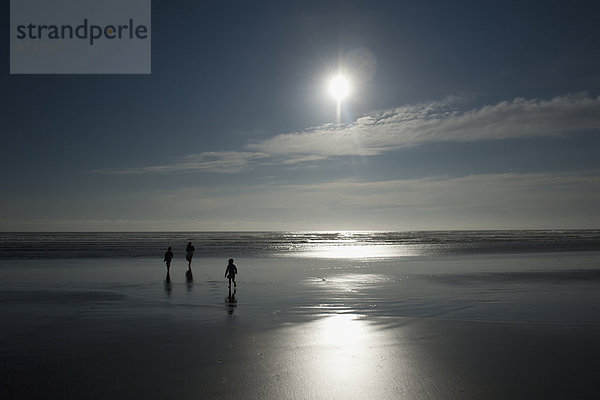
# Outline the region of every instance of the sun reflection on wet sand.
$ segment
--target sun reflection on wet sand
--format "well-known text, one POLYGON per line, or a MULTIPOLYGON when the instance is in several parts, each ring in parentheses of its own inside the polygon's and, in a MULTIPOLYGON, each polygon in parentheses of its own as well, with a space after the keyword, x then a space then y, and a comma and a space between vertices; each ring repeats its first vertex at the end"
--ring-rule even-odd
POLYGON ((361 316, 355 314, 341 313, 325 317, 320 321, 317 327, 318 337, 318 344, 327 345, 331 345, 336 347, 355 346, 368 333, 365 325, 359 323, 361 316))
POLYGON ((408 363, 409 357, 405 357, 403 349, 398 347, 397 335, 401 332, 382 329, 360 314, 350 312, 323 316, 317 320, 288 330, 297 346, 298 362, 293 376, 303 384, 293 385, 298 389, 295 394, 300 398, 391 398, 400 393, 398 389, 403 383, 415 379, 408 363), (393 368, 390 368, 390 346, 394 346, 393 368))
POLYGON ((370 367, 364 368, 373 362, 368 346, 369 327, 365 322, 360 320, 357 314, 337 314, 321 319, 315 323, 313 340, 316 341, 314 349, 319 356, 319 361, 314 364, 315 371, 324 381, 342 391, 350 393, 348 389, 354 386, 364 387, 368 382, 370 367))

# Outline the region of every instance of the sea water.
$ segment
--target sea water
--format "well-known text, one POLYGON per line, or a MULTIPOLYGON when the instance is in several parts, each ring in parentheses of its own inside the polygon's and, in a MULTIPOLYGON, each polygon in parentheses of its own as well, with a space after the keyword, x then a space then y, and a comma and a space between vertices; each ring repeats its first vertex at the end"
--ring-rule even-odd
POLYGON ((175 313, 197 319, 220 318, 228 292, 224 271, 229 257, 235 258, 239 273, 235 313, 243 318, 262 317, 288 319, 331 313, 358 313, 365 316, 443 318, 519 322, 597 324, 600 308, 600 230, 573 230, 569 231, 463 231, 409 232, 203 232, 157 233, 0 233, 0 292, 5 312, 15 305, 21 313, 32 302, 37 302, 36 310, 47 308, 59 313, 70 312, 138 315, 145 313, 175 313), (192 265, 192 279, 186 275, 185 246, 191 241, 196 249, 192 265), (170 245, 175 255, 167 283, 162 255, 170 245))
POLYGON ((98 233, 0 233, 0 259, 105 258, 160 257, 169 245, 181 257, 187 243, 191 241, 196 247, 195 256, 230 257, 304 257, 327 258, 360 258, 418 256, 465 254, 517 253, 600 250, 600 230, 551 230, 547 231, 425 231, 403 232, 180 232, 98 233))
POLYGON ((376 398, 596 398, 600 315, 600 230, 571 231, 391 232, 93 233, 0 233, 0 359, 2 366, 0 398, 28 398, 376 398), (238 268, 237 286, 230 290, 224 277, 227 259, 233 257, 238 268), (175 254, 168 282, 162 253, 171 245, 175 254), (184 247, 190 240, 196 248, 190 280, 184 247), (564 370, 559 379, 547 379, 564 370))

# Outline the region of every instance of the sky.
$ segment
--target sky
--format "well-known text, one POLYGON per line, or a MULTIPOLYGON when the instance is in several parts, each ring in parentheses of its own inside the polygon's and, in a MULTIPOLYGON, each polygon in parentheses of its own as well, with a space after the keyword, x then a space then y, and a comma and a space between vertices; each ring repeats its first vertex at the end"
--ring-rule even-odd
MULTIPOLYGON (((4 30, 0 117, 3 152, 1 159, 0 231, 11 231, 415 230, 436 229, 545 229, 600 228, 600 3, 593 1, 275 1, 203 2, 152 0, 152 73, 148 75, 9 75, 8 30, 4 30), (327 80, 341 70, 352 85, 338 118, 336 100, 327 93, 327 80)), ((7 22, 10 9, 6 1, 2 9, 7 22)))

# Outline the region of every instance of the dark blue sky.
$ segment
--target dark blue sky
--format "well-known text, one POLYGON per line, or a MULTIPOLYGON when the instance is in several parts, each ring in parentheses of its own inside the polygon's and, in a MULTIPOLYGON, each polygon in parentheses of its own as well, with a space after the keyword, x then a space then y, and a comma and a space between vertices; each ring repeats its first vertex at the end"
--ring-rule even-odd
MULTIPOLYGON (((4 146, 0 224, 1 230, 290 229, 416 229, 599 227, 600 215, 595 206, 600 198, 600 99, 600 5, 596 2, 433 2, 411 1, 193 2, 152 0, 152 75, 9 75, 7 59, 2 77, 2 134, 4 146), (354 90, 343 104, 343 125, 336 125, 335 101, 326 94, 326 79, 340 68, 347 71, 354 90)), ((8 39, 5 31, 4 53, 8 58, 8 39)), ((8 3, 3 9, 8 20, 8 3)))

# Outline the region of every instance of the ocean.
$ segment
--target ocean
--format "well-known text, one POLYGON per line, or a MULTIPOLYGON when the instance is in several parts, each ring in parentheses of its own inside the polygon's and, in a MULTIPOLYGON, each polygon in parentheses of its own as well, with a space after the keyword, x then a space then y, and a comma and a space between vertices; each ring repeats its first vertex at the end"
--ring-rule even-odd
POLYGON ((600 230, 520 230, 516 231, 425 231, 403 232, 178 232, 36 233, 0 233, 0 259, 105 258, 160 257, 169 245, 180 254, 184 252, 186 244, 190 241, 195 245, 197 257, 284 257, 351 258, 378 257, 384 258, 444 255, 589 251, 600 250, 600 230))
POLYGON ((554 231, 309 232, 6 233, 0 233, 0 398, 15 399, 77 398, 156 399, 168 398, 265 399, 328 398, 397 399, 563 398, 596 399, 600 393, 600 230, 566 230, 554 231), (234 258, 239 272, 236 287, 229 289, 224 274, 228 258, 234 258), (175 255, 168 277, 162 255, 170 245, 175 255), (190 272, 185 257, 185 245, 191 241, 196 249, 190 272))

